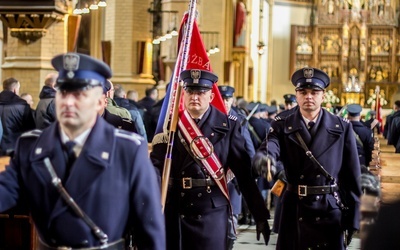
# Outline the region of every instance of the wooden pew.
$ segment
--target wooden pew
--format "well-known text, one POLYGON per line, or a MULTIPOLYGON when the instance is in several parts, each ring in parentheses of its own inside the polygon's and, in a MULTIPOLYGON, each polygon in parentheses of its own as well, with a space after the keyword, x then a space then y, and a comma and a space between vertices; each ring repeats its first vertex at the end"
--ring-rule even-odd
POLYGON ((400 154, 381 152, 380 157, 381 167, 380 171, 381 189, 382 193, 381 202, 384 203, 391 203, 396 200, 400 200, 400 154))
MULTIPOLYGON (((20 249, 35 250, 37 245, 37 234, 33 222, 27 212, 23 212, 14 208, 10 210, 0 214, 0 232, 4 232, 0 234, 0 249, 11 249, 15 250, 20 249)), ((0 172, 4 171, 6 166, 9 164, 10 157, 0 157, 0 172)))

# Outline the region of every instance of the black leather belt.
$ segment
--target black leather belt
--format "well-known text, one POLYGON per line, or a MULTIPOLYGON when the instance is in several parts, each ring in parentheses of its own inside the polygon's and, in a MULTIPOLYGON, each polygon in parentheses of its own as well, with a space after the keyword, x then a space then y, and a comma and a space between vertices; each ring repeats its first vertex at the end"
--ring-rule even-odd
POLYGON ((75 248, 64 246, 53 247, 48 245, 45 243, 43 243, 39 238, 38 250, 125 250, 125 243, 124 239, 120 239, 120 240, 109 243, 101 246, 84 248, 75 248))
POLYGON ((314 195, 323 194, 329 194, 335 192, 339 190, 338 186, 336 184, 332 185, 320 186, 314 186, 300 185, 296 185, 288 184, 287 189, 289 191, 296 193, 300 196, 314 195))
POLYGON ((190 177, 185 177, 181 179, 171 178, 169 180, 169 185, 178 185, 184 189, 190 189, 194 187, 203 187, 212 186, 216 185, 213 179, 209 178, 205 179, 194 179, 190 177))

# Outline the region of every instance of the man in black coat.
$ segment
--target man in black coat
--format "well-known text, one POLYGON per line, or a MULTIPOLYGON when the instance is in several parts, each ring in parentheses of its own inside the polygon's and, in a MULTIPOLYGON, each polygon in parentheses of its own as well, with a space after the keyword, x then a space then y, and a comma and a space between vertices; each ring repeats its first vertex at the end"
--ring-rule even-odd
MULTIPOLYGON (((233 99, 235 89, 230 86, 220 85, 222 86, 218 86, 221 96, 224 102, 225 107, 229 115, 233 117, 237 117, 238 122, 240 122, 241 126, 241 133, 245 140, 245 148, 247 152, 251 158, 254 156, 255 152, 254 146, 252 141, 250 135, 247 124, 246 118, 243 114, 239 114, 234 110, 232 109, 233 99)), ((234 230, 238 228, 238 217, 242 210, 242 197, 236 177, 232 173, 231 178, 232 178, 228 183, 228 187, 233 216, 232 221, 233 226, 228 235, 227 249, 229 250, 233 249, 233 244, 237 237, 234 230)), ((243 216, 247 216, 245 213, 243 216)))
MULTIPOLYGON (((223 250, 227 249, 228 218, 231 214, 225 174, 229 167, 236 176, 240 189, 257 223, 257 239, 262 232, 266 244, 268 243, 270 230, 268 224, 269 212, 265 206, 261 195, 251 174, 251 160, 244 147, 244 139, 240 132, 241 127, 236 117, 224 114, 210 104, 215 95, 211 91, 213 84, 218 80, 217 76, 208 71, 191 69, 183 71, 180 76, 184 83, 183 101, 185 110, 180 114, 178 129, 173 146, 169 188, 166 199, 165 210, 167 237, 167 250, 174 250, 184 249, 189 250, 219 249, 223 250)), ((165 159, 167 144, 161 140, 155 140, 161 135, 157 134, 154 139, 153 150, 150 156, 156 168, 162 173, 165 159)))
POLYGON ((374 144, 373 133, 371 129, 367 127, 360 121, 360 117, 362 108, 359 104, 350 104, 347 106, 348 118, 352 125, 354 130, 357 144, 357 149, 359 157, 360 165, 368 167, 371 161, 372 157, 372 152, 374 148, 374 144))
POLYGON ((34 129, 36 127, 33 115, 30 107, 25 100, 19 97, 20 82, 14 78, 9 78, 3 81, 3 90, 0 94, 0 114, 3 125, 3 135, 1 139, 0 150, 0 155, 6 155, 11 154, 14 149, 17 140, 22 133, 34 129))
POLYGON ((55 115, 53 114, 48 114, 47 111, 48 106, 51 105, 52 101, 56 95, 56 91, 54 87, 55 86, 58 75, 57 73, 51 73, 46 76, 44 83, 44 85, 39 95, 40 100, 39 101, 36 110, 35 116, 36 128, 41 129, 43 129, 50 125, 55 119, 55 115))
MULTIPOLYGON (((391 127, 392 121, 398 117, 400 117, 400 100, 396 100, 393 106, 393 114, 387 116, 384 131, 386 135, 386 137, 388 141, 388 145, 394 145, 394 147, 397 143, 398 137, 392 135, 391 132, 391 127)), ((395 131, 395 135, 397 134, 395 131)))
POLYGON ((320 106, 323 102, 325 89, 330 83, 329 76, 323 71, 313 68, 303 68, 294 73, 291 80, 296 89, 296 97, 299 108, 289 115, 278 119, 272 123, 271 130, 254 158, 254 165, 257 169, 265 171, 266 162, 269 157, 273 161, 282 161, 287 181, 287 188, 282 197, 282 211, 277 245, 277 249, 283 250, 300 249, 345 249, 354 231, 359 229, 360 211, 359 211, 361 191, 360 180, 361 171, 358 157, 355 137, 350 123, 330 113, 320 106), (344 241, 344 231, 348 232, 348 240, 344 241), (311 153, 316 158, 311 158, 311 153), (316 159, 318 163, 312 160, 316 159), (348 207, 347 211, 344 206, 348 207))

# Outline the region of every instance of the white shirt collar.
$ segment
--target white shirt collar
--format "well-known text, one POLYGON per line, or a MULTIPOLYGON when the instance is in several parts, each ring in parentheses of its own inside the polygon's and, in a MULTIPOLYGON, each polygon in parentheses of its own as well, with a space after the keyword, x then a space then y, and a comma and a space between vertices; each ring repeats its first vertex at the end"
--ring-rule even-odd
POLYGON ((319 115, 316 116, 315 119, 311 120, 308 119, 302 115, 302 117, 307 127, 308 127, 308 123, 312 121, 313 121, 315 124, 317 120, 319 115))
MULTIPOLYGON (((74 151, 78 157, 92 129, 91 127, 83 132, 73 140, 76 144, 74 147, 74 151)), ((63 144, 71 140, 69 138, 66 134, 62 129, 60 126, 60 128, 61 140, 63 144)))

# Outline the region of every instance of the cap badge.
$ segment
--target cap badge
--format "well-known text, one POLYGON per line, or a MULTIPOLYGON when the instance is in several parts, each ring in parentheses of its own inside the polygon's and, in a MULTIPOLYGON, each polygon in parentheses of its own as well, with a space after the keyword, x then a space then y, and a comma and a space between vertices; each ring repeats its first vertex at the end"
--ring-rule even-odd
POLYGON ((307 78, 312 78, 314 75, 314 69, 312 68, 305 68, 304 70, 303 68, 304 77, 307 78))
POLYGON ((222 86, 221 89, 223 91, 227 91, 227 87, 226 86, 222 86))
POLYGON ((68 79, 69 78, 73 78, 74 76, 74 72, 72 71, 77 71, 79 67, 79 59, 80 61, 79 55, 73 54, 67 54, 63 56, 64 68, 66 71, 70 71, 67 74, 68 79))
POLYGON ((190 72, 192 80, 193 78, 193 83, 198 84, 199 82, 199 80, 201 76, 201 71, 199 70, 191 70, 190 72))

